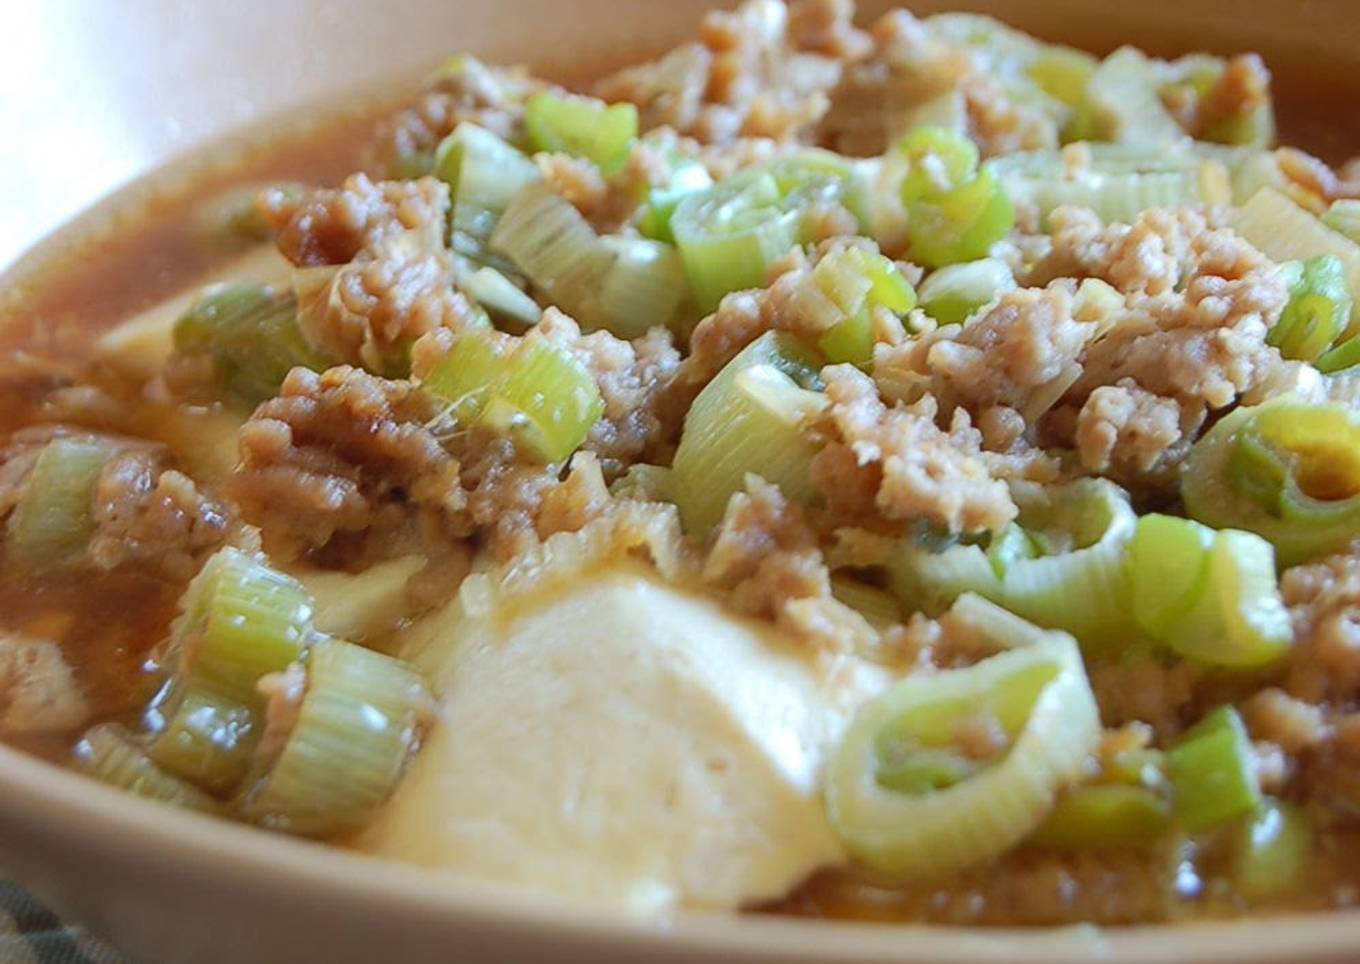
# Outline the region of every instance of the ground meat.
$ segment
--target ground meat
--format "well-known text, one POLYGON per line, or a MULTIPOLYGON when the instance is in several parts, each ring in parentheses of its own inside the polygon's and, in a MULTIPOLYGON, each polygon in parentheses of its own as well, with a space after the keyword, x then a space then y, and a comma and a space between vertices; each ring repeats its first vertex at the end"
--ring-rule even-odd
POLYGON ((1293 696, 1311 703, 1345 703, 1360 695, 1360 549, 1347 554, 1335 555, 1319 561, 1287 570, 1282 577, 1280 586, 1283 599, 1290 612, 1295 642, 1289 653, 1283 686, 1293 696))
POLYGON ((514 143, 522 139, 524 102, 534 93, 549 88, 546 83, 530 76, 522 67, 488 67, 471 57, 462 56, 455 69, 440 70, 427 82, 415 102, 380 124, 367 152, 366 167, 382 177, 400 177, 427 168, 430 156, 441 140, 463 121, 474 123, 514 143))
POLYGON ((823 371, 831 404, 821 427, 831 440, 813 466, 813 483, 826 498, 844 504, 846 493, 874 492, 872 504, 859 507, 858 516, 877 514, 892 520, 925 519, 951 532, 999 531, 1015 517, 1017 510, 1004 483, 992 477, 981 457, 981 438, 963 409, 956 409, 948 432, 936 427, 937 403, 931 395, 910 406, 887 407, 879 397, 873 381, 852 366, 839 364, 823 371), (847 448, 854 459, 844 457, 847 448))
POLYGON ((656 62, 626 69, 597 83, 596 94, 610 101, 631 101, 639 106, 644 128, 663 124, 706 143, 728 142, 744 136, 798 139, 817 123, 828 107, 828 92, 839 82, 842 59, 859 55, 868 43, 851 24, 852 6, 842 0, 799 0, 787 9, 781 0, 749 0, 734 12, 712 11, 703 19, 700 44, 680 47, 656 62))
POLYGON ((1198 698, 1197 689, 1202 674, 1197 666, 1188 662, 1144 658, 1088 665, 1088 674, 1105 726, 1116 727, 1135 722, 1149 724, 1162 745, 1174 738, 1193 717, 1198 698))
POLYGON ((1296 699, 1277 688, 1271 687, 1258 692, 1241 706, 1242 714, 1253 737, 1271 742, 1287 753, 1298 754, 1321 743, 1328 735, 1323 711, 1319 706, 1296 699))
POLYGON ((583 451, 573 457, 570 471, 564 480, 547 491, 543 498, 536 523, 538 537, 543 540, 558 532, 575 532, 604 514, 610 506, 611 497, 595 453, 583 451))
POLYGON ((413 233, 419 236, 425 251, 441 247, 445 220, 450 202, 448 185, 429 176, 418 180, 374 182, 362 173, 350 176, 340 188, 320 188, 302 195, 278 190, 267 193, 261 205, 276 230, 279 249, 293 264, 303 267, 346 264, 354 259, 362 250, 375 248, 379 243, 413 233))
POLYGON ((188 580, 200 567, 204 559, 234 537, 240 535, 232 510, 201 493, 193 480, 176 470, 164 468, 156 452, 138 448, 123 452, 106 464, 96 487, 93 510, 96 529, 89 547, 89 557, 95 566, 107 570, 128 565, 175 580, 188 580))
POLYGON ((1082 466, 1089 471, 1125 480, 1160 476, 1180 462, 1188 451, 1193 427, 1182 426, 1182 409, 1172 400, 1154 395, 1144 390, 1134 381, 1126 378, 1113 385, 1099 387, 1090 394, 1078 413, 1075 428, 1076 447, 1082 466))
POLYGON ((87 720, 89 713, 87 702, 56 643, 10 633, 0 633, 0 733, 8 735, 30 735, 44 733, 58 733, 75 729, 87 720))
POLYGON ((1033 103, 1027 104, 1009 96, 1001 84, 985 70, 974 70, 961 85, 967 116, 969 133, 984 158, 1017 151, 1034 150, 1051 150, 1058 147, 1059 127, 1052 114, 1033 103))
POLYGON ((374 529, 396 544, 413 525, 455 537, 468 534, 466 494, 459 483, 459 463, 443 448, 431 427, 441 413, 435 400, 406 382, 384 380, 354 368, 342 367, 320 374, 294 368, 282 386, 278 397, 262 404, 240 431, 240 466, 228 485, 228 494, 239 503, 246 518, 263 529, 266 548, 278 558, 289 559, 326 547, 336 537, 354 538, 374 529))
POLYGON ((877 635, 862 616, 832 597, 829 574, 814 532, 807 524, 799 507, 786 499, 777 486, 750 475, 746 491, 733 495, 701 573, 705 582, 726 591, 728 604, 739 612, 774 620, 780 627, 828 652, 851 652, 871 646, 877 635))
POLYGON ((1251 116, 1271 104, 1270 73, 1259 55, 1248 53, 1234 56, 1228 59, 1221 74, 1201 97, 1191 99, 1178 113, 1177 119, 1191 136, 1202 139, 1206 134, 1223 133, 1225 125, 1251 116))
POLYGON ((960 404, 976 417, 998 406, 1021 414, 1027 420, 1037 419, 1077 377, 1077 359, 1094 331, 1092 327, 1072 319, 1072 296, 1062 289, 1023 289, 1004 294, 993 307, 958 331, 956 337, 937 340, 929 349, 926 360, 935 394, 946 410, 960 404), (1056 393, 1048 390, 1057 381, 1061 383, 1056 393))

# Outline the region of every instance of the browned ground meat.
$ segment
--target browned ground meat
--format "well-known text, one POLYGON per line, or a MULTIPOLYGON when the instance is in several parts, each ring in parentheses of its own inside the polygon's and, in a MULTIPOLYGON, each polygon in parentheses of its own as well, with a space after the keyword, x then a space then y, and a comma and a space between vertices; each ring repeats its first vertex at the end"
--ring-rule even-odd
POLYGON ((440 70, 428 80, 415 102, 379 125, 368 153, 367 167, 381 177, 393 177, 422 168, 437 145, 462 121, 476 123, 505 139, 518 142, 522 137, 524 103, 531 94, 547 87, 544 82, 530 77, 522 67, 488 67, 471 57, 463 56, 452 67, 440 70))
POLYGON ((1313 703, 1325 702, 1344 703, 1360 695, 1360 552, 1353 551, 1287 570, 1281 579, 1281 593, 1292 617, 1295 639, 1285 677, 1285 685, 1290 694, 1313 703))
POLYGON ((89 713, 88 704, 56 643, 7 632, 0 632, 0 735, 29 735, 61 732, 73 729, 87 720, 89 713))
POLYGON ((1125 378, 1113 385, 1102 386, 1094 390, 1082 406, 1076 418, 1075 441, 1082 467, 1090 471, 1126 481, 1162 477, 1177 466, 1189 450, 1190 434, 1199 422, 1183 427, 1181 409, 1173 400, 1160 397, 1144 390, 1132 379, 1125 378))
POLYGON ((1234 56, 1228 59, 1222 72, 1209 88, 1197 95, 1192 85, 1176 85, 1163 96, 1167 106, 1187 133, 1197 138, 1222 130, 1223 123, 1249 116, 1259 109, 1270 105, 1270 73, 1258 54, 1248 53, 1234 56))
POLYGON ((830 504, 852 518, 878 515, 891 520, 925 519, 955 533, 1001 529, 1016 516, 1017 510, 1004 483, 994 478, 981 457, 981 438, 963 409, 956 409, 947 432, 936 426, 938 407, 933 397, 926 396, 912 406, 887 407, 880 398, 873 381, 852 366, 839 364, 823 371, 831 404, 823 428, 831 440, 813 464, 813 482, 830 504), (872 494, 872 501, 858 506, 847 504, 850 496, 872 494))

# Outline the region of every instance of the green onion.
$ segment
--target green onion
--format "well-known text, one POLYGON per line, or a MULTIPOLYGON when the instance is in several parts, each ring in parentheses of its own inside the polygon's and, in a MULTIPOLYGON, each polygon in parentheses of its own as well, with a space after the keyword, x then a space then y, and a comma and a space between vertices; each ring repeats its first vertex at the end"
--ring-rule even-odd
POLYGON ((1086 852, 1113 849, 1145 850, 1153 847, 1164 838, 1171 825, 1172 805, 1164 796, 1148 788, 1121 784, 1095 784, 1075 788, 1061 798, 1047 818, 1026 841, 1030 844, 1046 849, 1068 852, 1086 852))
POLYGON ((250 765, 252 752, 259 736, 259 727, 250 707, 200 686, 192 686, 172 697, 174 707, 163 729, 156 737, 149 750, 150 759, 167 772, 219 796, 233 791, 244 778, 250 765))
POLYGON ((1238 713, 1230 707, 1221 707, 1203 719, 1167 751, 1165 759, 1175 795, 1177 815, 1190 833, 1201 833, 1254 810, 1262 800, 1255 770, 1254 753, 1245 728, 1238 713))
POLYGON ((1255 814, 1238 829, 1233 845, 1233 883, 1238 893, 1254 902, 1284 897, 1300 892, 1307 886, 1313 870, 1314 836, 1306 814, 1298 806, 1267 798, 1262 801, 1255 814))
POLYGON ((297 298, 279 295, 267 286, 248 283, 227 283, 206 288, 199 300, 176 322, 173 335, 176 354, 186 357, 206 357, 212 359, 216 384, 226 397, 248 407, 275 395, 288 372, 296 366, 319 371, 329 367, 331 360, 308 343, 298 324, 297 298))
POLYGON ((814 202, 840 201, 863 223, 867 220, 866 206, 855 170, 847 161, 827 151, 806 150, 735 175, 704 191, 690 194, 679 203, 670 222, 685 268, 694 300, 701 313, 711 312, 728 292, 763 286, 770 265, 806 239, 802 221, 805 207, 814 202))
POLYGON ((1328 553, 1343 551, 1360 533, 1360 416, 1339 404, 1308 404, 1286 397, 1252 408, 1240 408, 1218 422, 1190 451, 1182 478, 1182 497, 1190 517, 1216 528, 1238 528, 1259 534, 1274 546, 1279 566, 1286 568, 1328 553))
POLYGON ((408 663, 344 642, 331 639, 312 648, 306 663, 307 684, 295 716, 283 747, 262 780, 247 793, 242 809, 247 817, 268 827, 306 836, 331 836, 361 828, 394 789, 408 757, 416 748, 430 697, 418 672, 408 663))
POLYGON ((604 404, 592 374, 566 350, 544 340, 526 339, 508 360, 506 373, 488 399, 478 423, 515 438, 521 447, 550 463, 563 461, 583 443, 590 429, 604 412, 604 404))
POLYGON ((585 158, 597 164, 606 173, 618 170, 626 161, 638 134, 638 112, 635 104, 625 103, 610 105, 592 98, 544 92, 531 97, 527 102, 524 117, 526 129, 535 151, 562 152, 585 158))
POLYGON ((453 202, 451 221, 453 248, 475 258, 486 246, 501 216, 515 196, 526 185, 541 179, 535 164, 518 150, 484 128, 467 122, 459 124, 440 144, 434 156, 433 174, 450 185, 453 202))
MULTIPOLYGON (((1360 246, 1342 234, 1330 229, 1315 217, 1273 187, 1267 186, 1257 191, 1236 214, 1233 226, 1236 232, 1276 262, 1302 261, 1329 254, 1340 263, 1352 300, 1360 291, 1360 246)), ((1352 318, 1356 318, 1354 302, 1351 303, 1352 318)))
POLYGON ((181 612, 171 631, 171 652, 178 660, 179 677, 189 685, 206 688, 224 697, 255 709, 263 703, 256 686, 264 675, 281 671, 301 656, 314 635, 310 594, 295 580, 269 567, 259 558, 229 546, 211 557, 187 588, 180 602, 181 612))
POLYGON ((672 163, 668 180, 664 184, 651 188, 638 228, 644 237, 672 244, 676 242, 671 225, 671 220, 680 202, 689 196, 710 188, 714 182, 706 167, 700 162, 685 158, 677 158, 672 163))
POLYGON ((11 565, 21 571, 42 571, 69 565, 85 550, 95 530, 93 507, 95 490, 104 467, 117 450, 115 442, 95 438, 59 437, 47 443, 33 465, 7 524, 5 555, 11 565))
POLYGON ((1360 200, 1347 198, 1332 202, 1328 210, 1320 216, 1323 224, 1354 242, 1360 243, 1360 200))
MULTIPOLYGON (((1290 298, 1280 317, 1268 334, 1267 343, 1279 348, 1284 358, 1317 361, 1348 326, 1352 303, 1340 261, 1332 255, 1321 255, 1310 259, 1297 271, 1290 288, 1290 298)), ((1332 369, 1320 366, 1326 372, 1332 369)))
POLYGON ((1014 225, 1014 210, 1006 193, 990 169, 978 170, 977 148, 966 138, 939 128, 917 128, 904 139, 900 148, 912 163, 901 187, 908 218, 908 233, 913 259, 931 268, 985 258, 992 245, 1006 235, 1014 225))
POLYGON ((1008 650, 967 668, 907 677, 863 710, 831 761, 827 783, 827 805, 832 824, 856 860, 893 879, 908 879, 947 874, 1008 850, 1039 827, 1062 787, 1078 779, 1099 739, 1100 719, 1076 646, 1065 634, 1045 633, 980 598, 965 595, 956 606, 954 614, 1008 650), (989 761, 968 761, 951 741, 955 727, 981 714, 996 720, 1009 740, 1009 747, 989 761))
POLYGON ((945 266, 930 273, 921 284, 918 292, 922 309, 942 325, 959 324, 1005 293, 1015 289, 1016 284, 1009 266, 997 259, 984 259, 945 266))
POLYGON ((216 801, 191 785, 168 774, 157 767, 123 727, 116 724, 101 724, 87 731, 75 748, 73 764, 76 770, 118 789, 149 799, 189 809, 212 813, 222 809, 216 801))

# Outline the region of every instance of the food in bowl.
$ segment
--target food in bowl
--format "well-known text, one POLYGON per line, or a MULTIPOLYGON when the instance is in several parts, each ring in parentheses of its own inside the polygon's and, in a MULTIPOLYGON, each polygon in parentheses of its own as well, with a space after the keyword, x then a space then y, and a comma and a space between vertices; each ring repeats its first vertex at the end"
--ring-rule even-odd
MULTIPOLYGON (((1357 821, 1360 464, 1355 297, 1360 279, 1360 184, 1275 138, 1268 71, 1254 55, 1156 60, 1128 47, 1099 59, 970 15, 889 14, 864 31, 841 2, 756 0, 706 17, 698 41, 575 90, 462 55, 437 70, 413 102, 378 121, 352 177, 300 162, 291 179, 168 206, 111 236, 115 246, 8 297, 0 409, 4 581, 0 585, 0 730, 8 741, 148 799, 546 894, 655 913, 677 906, 984 924, 1139 923, 1355 902, 1357 821)), ((314 142, 308 159, 352 157, 314 142)))

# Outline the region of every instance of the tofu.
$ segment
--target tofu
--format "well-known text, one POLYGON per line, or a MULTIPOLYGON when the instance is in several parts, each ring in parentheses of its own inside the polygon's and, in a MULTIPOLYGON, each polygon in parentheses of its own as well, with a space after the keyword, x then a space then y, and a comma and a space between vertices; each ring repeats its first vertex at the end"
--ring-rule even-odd
POLYGON ((886 673, 865 664, 830 666, 768 624, 735 617, 709 598, 666 585, 639 563, 606 569, 484 619, 465 616, 458 601, 412 629, 404 650, 424 665, 442 701, 442 716, 390 802, 357 844, 369 853, 511 885, 530 891, 650 913, 677 906, 730 907, 780 897, 811 873, 846 856, 823 811, 821 780, 824 764, 861 702, 887 685, 886 673))
POLYGON ((419 555, 408 555, 380 562, 358 573, 317 569, 305 566, 297 566, 289 572, 301 582, 314 598, 315 626, 323 632, 354 642, 368 643, 383 639, 399 626, 411 611, 406 590, 407 581, 424 567, 426 559, 419 555))

